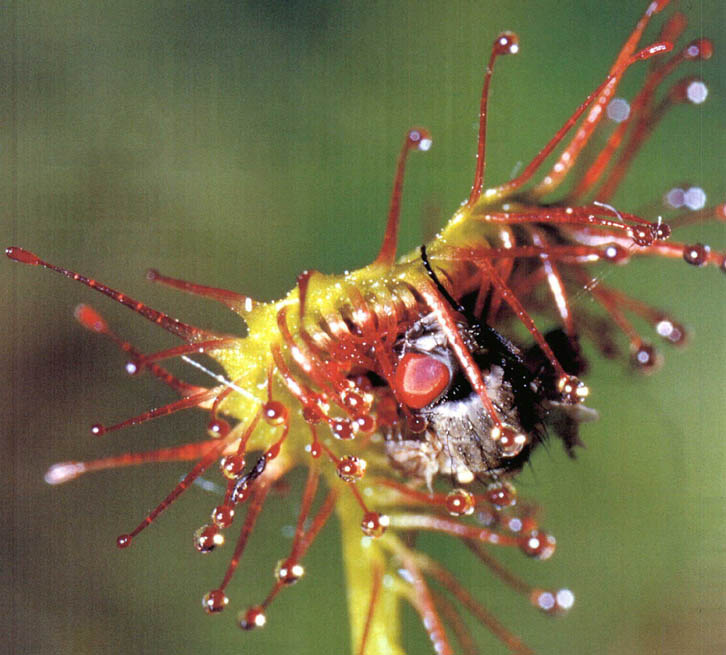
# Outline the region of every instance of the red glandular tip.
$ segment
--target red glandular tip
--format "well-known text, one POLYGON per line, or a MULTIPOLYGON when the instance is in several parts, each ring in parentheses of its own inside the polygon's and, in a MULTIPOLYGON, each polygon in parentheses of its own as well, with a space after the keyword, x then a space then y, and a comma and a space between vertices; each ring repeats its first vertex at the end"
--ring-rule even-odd
POLYGON ((49 468, 44 477, 45 482, 52 485, 61 484, 74 479, 85 472, 85 465, 80 462, 71 462, 73 461, 54 464, 49 468))
POLYGON ((6 255, 11 259, 18 262, 35 266, 40 264, 41 262, 40 258, 28 251, 16 246, 10 246, 5 249, 6 255))
POLYGON ((633 351, 631 357, 632 364, 635 368, 644 373, 650 373, 657 369, 662 363, 662 358, 655 348, 650 343, 641 342, 633 351))
POLYGON ((363 434, 371 434, 375 431, 376 425, 376 420, 370 415, 365 415, 355 419, 354 424, 354 429, 363 434))
POLYGON ((707 263, 710 252, 710 247, 701 243, 694 243, 696 244, 684 246, 683 257, 686 262, 697 267, 703 266, 707 263))
POLYGON ((89 306, 84 304, 78 304, 74 310, 74 316, 79 323, 88 330, 101 334, 108 331, 108 325, 102 316, 95 310, 89 306))
POLYGON ((520 547, 523 552, 530 557, 540 560, 544 560, 548 559, 554 554, 556 546, 556 541, 554 537, 548 533, 541 530, 533 530, 520 538, 520 547))
POLYGON ((589 388, 574 375, 565 375, 560 378, 557 383, 558 390, 562 395, 563 401, 569 404, 577 404, 583 402, 589 394, 589 388))
POLYGON ((500 428, 496 427, 492 431, 492 438, 495 440, 500 453, 504 457, 508 458, 515 457, 521 453, 527 443, 527 439, 526 435, 519 433, 512 429, 507 427, 500 428))
POLYGON ((704 81, 697 77, 690 76, 683 79, 676 83, 670 90, 669 95, 672 102, 677 103, 683 103, 688 102, 695 105, 701 105, 708 97, 708 87, 704 81))
POLYGON ((267 621, 266 616, 262 607, 255 606, 240 614, 238 618, 238 623, 241 628, 245 630, 251 630, 263 627, 267 621))
POLYGON ((389 516, 375 512, 366 512, 361 523, 362 532, 369 537, 376 538, 382 536, 386 530, 390 522, 389 516))
POLYGON ((224 420, 217 417, 210 421, 207 426, 207 432, 211 438, 223 438, 227 436, 231 430, 229 423, 224 420))
POLYGON ((215 548, 224 544, 224 537, 218 525, 214 524, 208 524, 199 528, 194 535, 194 547, 199 552, 205 554, 212 552, 215 548))
POLYGON ((118 536, 116 540, 116 544, 118 548, 122 549, 126 548, 131 545, 133 537, 129 534, 123 534, 118 536))
POLYGON ((516 505, 516 490, 511 484, 504 482, 499 483, 494 483, 488 487, 485 495, 488 502, 496 508, 501 508, 516 505))
POLYGON ((224 528, 229 527, 233 521, 235 513, 235 510, 233 506, 228 504, 223 504, 214 508, 211 515, 214 523, 216 525, 220 528, 224 528))
POLYGON ((334 437, 341 440, 350 440, 354 438, 355 434, 350 420, 336 418, 329 421, 329 426, 334 437))
POLYGON ((684 344, 687 340, 688 334, 686 328, 682 325, 666 318, 664 318, 656 323, 655 328, 657 334, 671 344, 679 346, 684 344))
POLYGON ((275 577, 284 584, 290 586, 299 581, 303 576, 305 572, 304 568, 300 563, 289 560, 282 560, 278 562, 275 571, 275 577))
POLYGON ((339 460, 336 466, 336 471, 338 475, 343 481, 351 483, 360 480, 365 474, 367 466, 366 460, 353 456, 345 456, 339 460))
POLYGON ((287 421, 288 417, 288 410, 283 404, 278 401, 268 401, 263 408, 263 417, 267 423, 274 426, 281 425, 287 421))
POLYGON ((706 38, 700 38, 689 43, 685 50, 685 57, 689 59, 696 59, 707 60, 711 58, 713 54, 713 45, 710 39, 706 38))
POLYGON ((655 231, 655 235, 657 239, 662 240, 666 240, 672 235, 672 230, 670 226, 666 223, 662 222, 659 217, 658 222, 653 225, 655 231))
POLYGON ((517 35, 509 30, 500 34, 494 42, 494 51, 496 55, 516 54, 519 50, 519 44, 517 35))
POLYGON ((470 515, 474 512, 475 506, 475 500, 471 493, 464 489, 455 489, 448 493, 445 499, 445 506, 448 512, 453 516, 465 516, 470 515))
POLYGON ((624 264, 628 262, 630 258, 630 255, 627 249, 617 244, 608 244, 603 248, 602 257, 607 261, 617 264, 624 264))
POLYGON ((425 128, 413 128, 408 132, 407 137, 409 147, 418 149, 420 151, 427 151, 431 148, 433 141, 430 133, 425 128))
POLYGON ((202 606, 206 613, 211 614, 218 613, 224 610, 229 601, 223 590, 219 589, 216 589, 206 593, 202 600, 202 606))
POLYGON ((631 237, 636 245, 643 247, 650 247, 657 238, 657 226, 649 225, 639 225, 630 227, 631 237))
POLYGON ((222 473, 227 479, 232 480, 239 478, 244 471, 246 463, 244 456, 240 455, 229 455, 222 458, 220 462, 220 469, 222 473))

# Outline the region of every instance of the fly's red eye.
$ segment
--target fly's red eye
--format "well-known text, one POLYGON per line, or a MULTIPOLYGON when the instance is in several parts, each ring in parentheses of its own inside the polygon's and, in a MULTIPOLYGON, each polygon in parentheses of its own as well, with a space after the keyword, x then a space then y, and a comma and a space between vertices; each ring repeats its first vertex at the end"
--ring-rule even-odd
POLYGON ((407 353, 398 364, 395 376, 395 385, 399 399, 412 409, 421 409, 436 399, 447 387, 451 378, 450 371, 446 365, 434 357, 418 353, 407 353))

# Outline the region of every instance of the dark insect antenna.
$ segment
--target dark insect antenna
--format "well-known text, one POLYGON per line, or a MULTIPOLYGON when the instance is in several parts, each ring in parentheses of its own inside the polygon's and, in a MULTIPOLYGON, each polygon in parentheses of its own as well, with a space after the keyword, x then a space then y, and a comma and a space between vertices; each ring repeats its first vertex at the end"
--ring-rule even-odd
POLYGON ((437 275, 434 271, 431 265, 427 254, 425 245, 421 245, 420 250, 422 261, 428 275, 437 287, 437 289, 449 304, 458 312, 468 317, 470 313, 458 302, 450 294, 440 281, 437 275))

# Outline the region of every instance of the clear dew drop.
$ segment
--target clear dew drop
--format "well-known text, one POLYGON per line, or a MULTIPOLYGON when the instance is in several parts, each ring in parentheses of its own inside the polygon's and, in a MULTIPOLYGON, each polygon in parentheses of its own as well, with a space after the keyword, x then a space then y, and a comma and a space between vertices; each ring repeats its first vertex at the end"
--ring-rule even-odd
POLYGON ((623 98, 613 98, 608 105, 606 111, 607 118, 616 123, 620 123, 625 121, 629 118, 630 112, 630 104, 623 98))
POLYGON ((708 98, 708 87, 702 80, 695 80, 688 85, 686 91, 686 99, 693 104, 702 104, 708 98))

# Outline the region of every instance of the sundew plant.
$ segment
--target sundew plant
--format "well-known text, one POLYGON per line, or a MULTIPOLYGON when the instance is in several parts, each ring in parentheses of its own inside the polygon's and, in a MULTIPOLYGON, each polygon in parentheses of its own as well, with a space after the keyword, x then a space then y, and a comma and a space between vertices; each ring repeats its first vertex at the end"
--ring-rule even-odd
POLYGON ((80 281, 112 299, 6 262, 9 376, 6 486, 12 567, 6 599, 13 647, 20 652, 211 651, 398 653, 553 652, 631 652, 710 652, 725 640, 717 609, 722 606, 723 450, 717 436, 722 411, 723 221, 721 7, 660 2, 453 8, 395 5, 377 8, 324 4, 276 7, 212 3, 197 7, 131 3, 96 9, 26 5, 8 11, 8 258, 80 281), (155 331, 120 305, 165 328, 155 331))

